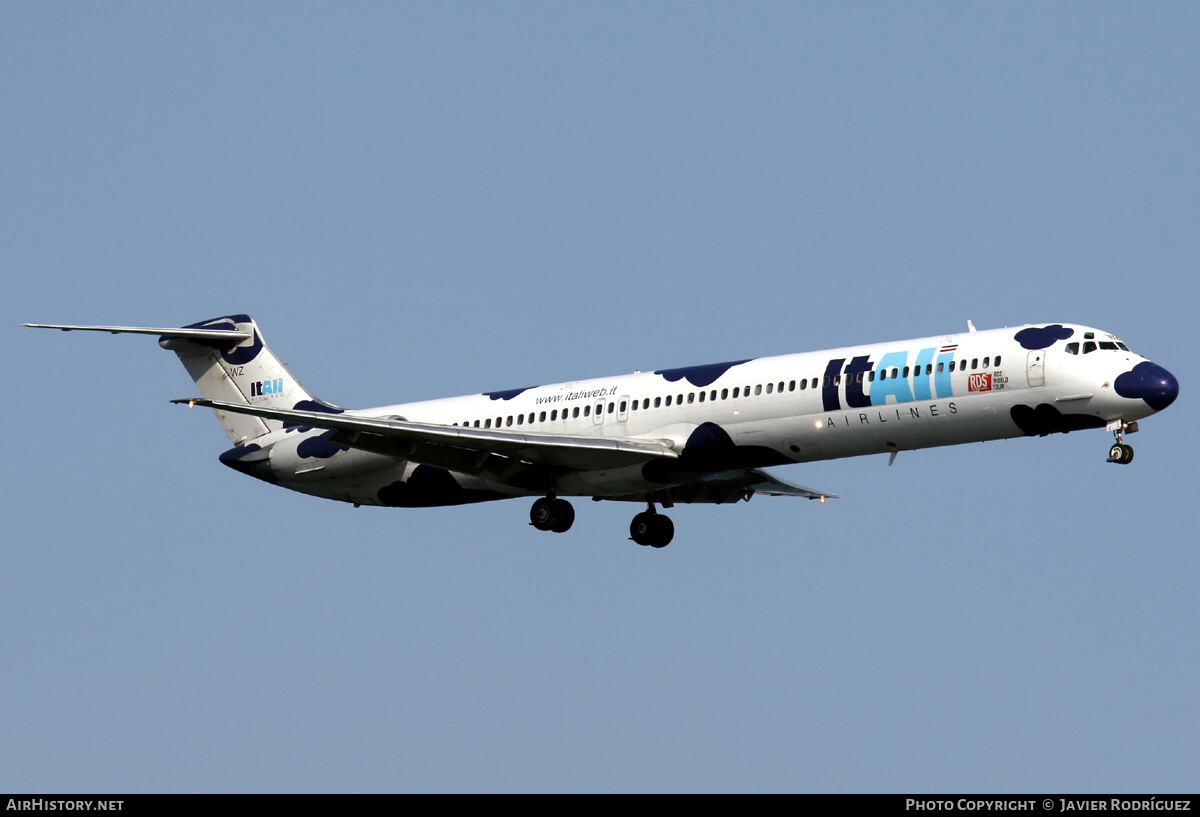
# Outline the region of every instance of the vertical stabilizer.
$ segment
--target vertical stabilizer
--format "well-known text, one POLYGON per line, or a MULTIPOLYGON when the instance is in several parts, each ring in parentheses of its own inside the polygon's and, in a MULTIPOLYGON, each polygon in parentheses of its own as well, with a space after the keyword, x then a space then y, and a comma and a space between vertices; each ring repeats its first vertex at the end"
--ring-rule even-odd
MULTIPOLYGON (((217 336, 192 336, 163 333, 159 345, 176 353, 204 397, 216 400, 275 408, 336 411, 335 407, 316 399, 304 389, 266 345, 254 319, 247 315, 232 315, 190 325, 183 329, 216 332, 226 331, 239 333, 237 342, 217 336)), ((213 409, 233 444, 239 445, 282 427, 282 422, 213 409)))

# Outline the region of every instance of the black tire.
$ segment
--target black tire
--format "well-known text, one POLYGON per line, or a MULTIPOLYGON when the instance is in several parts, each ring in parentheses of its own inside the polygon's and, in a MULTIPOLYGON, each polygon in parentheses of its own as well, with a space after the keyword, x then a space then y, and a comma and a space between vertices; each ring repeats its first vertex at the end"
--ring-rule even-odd
POLYGON ((643 546, 651 544, 655 527, 654 521, 658 515, 647 512, 641 512, 634 517, 630 526, 630 538, 636 543, 643 546))
POLYGON ((551 530, 555 517, 554 501, 548 498, 539 498, 532 506, 530 512, 530 524, 539 530, 544 531, 551 530))
POLYGON ((674 535, 674 528, 673 523, 668 516, 655 514, 653 525, 653 538, 650 544, 656 548, 663 548, 670 544, 674 535))
POLYGON ((572 505, 568 501, 560 499, 555 499, 552 503, 552 518, 548 529, 557 533, 564 533, 570 529, 575 519, 575 513, 572 505))

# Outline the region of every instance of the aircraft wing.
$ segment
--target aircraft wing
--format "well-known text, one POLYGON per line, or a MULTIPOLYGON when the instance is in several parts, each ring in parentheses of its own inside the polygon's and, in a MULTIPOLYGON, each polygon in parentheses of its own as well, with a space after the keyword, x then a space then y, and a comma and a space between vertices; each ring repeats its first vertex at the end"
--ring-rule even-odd
POLYGON ((521 464, 576 470, 610 469, 658 459, 675 459, 680 455, 663 442, 622 438, 601 438, 517 432, 499 429, 479 429, 355 415, 344 412, 334 413, 254 406, 200 398, 171 401, 276 420, 297 426, 333 429, 332 443, 475 474, 487 471, 498 475, 521 464), (498 457, 505 462, 489 461, 498 457))
POLYGON ((830 498, 840 498, 836 494, 816 491, 805 487, 788 483, 760 470, 753 470, 745 473, 748 480, 747 488, 758 494, 773 496, 789 496, 823 500, 830 498))
MULTIPOLYGON (((669 496, 672 503, 706 503, 721 504, 750 499, 753 495, 788 496, 820 500, 839 498, 837 494, 819 491, 785 482, 757 468, 740 471, 725 472, 703 477, 669 488, 669 496)), ((618 501, 645 501, 645 493, 625 496, 604 497, 618 501)))

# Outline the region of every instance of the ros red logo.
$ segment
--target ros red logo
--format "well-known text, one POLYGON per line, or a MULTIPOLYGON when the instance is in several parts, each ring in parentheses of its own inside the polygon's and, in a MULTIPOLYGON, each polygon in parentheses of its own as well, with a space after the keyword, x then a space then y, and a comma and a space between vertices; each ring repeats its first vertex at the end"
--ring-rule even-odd
POLYGON ((992 391, 992 377, 991 373, 981 373, 979 374, 970 374, 968 380, 968 392, 974 392, 992 391))

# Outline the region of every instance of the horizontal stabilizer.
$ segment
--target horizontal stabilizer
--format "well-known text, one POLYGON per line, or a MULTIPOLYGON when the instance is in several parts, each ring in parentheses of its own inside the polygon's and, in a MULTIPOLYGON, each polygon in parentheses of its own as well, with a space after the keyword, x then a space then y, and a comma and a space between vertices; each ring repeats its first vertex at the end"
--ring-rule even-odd
POLYGON ((178 328, 164 328, 117 326, 75 325, 62 325, 25 323, 25 327, 56 329, 67 331, 79 330, 108 332, 114 334, 142 334, 200 340, 219 340, 240 341, 251 339, 252 333, 235 330, 178 328))

